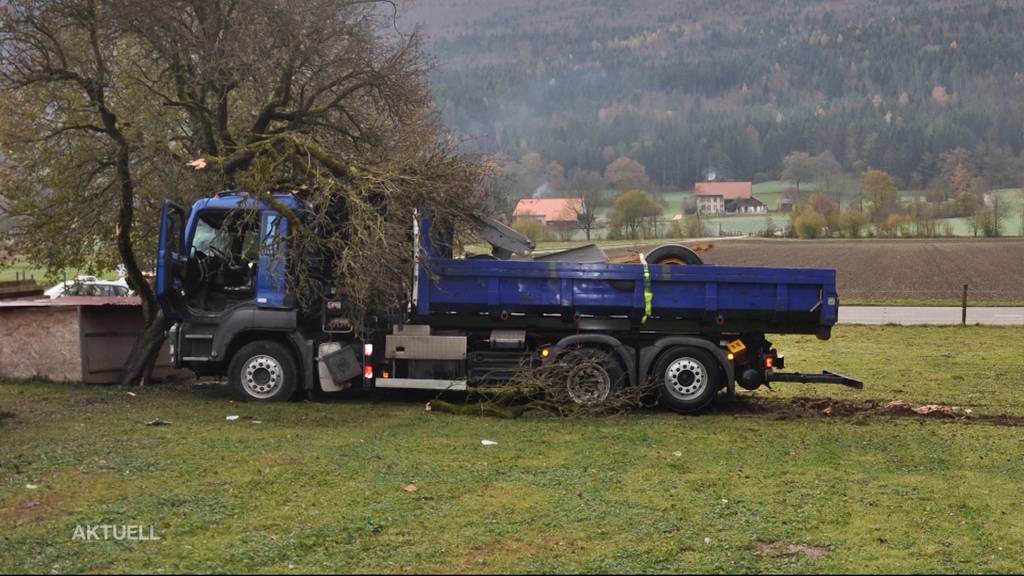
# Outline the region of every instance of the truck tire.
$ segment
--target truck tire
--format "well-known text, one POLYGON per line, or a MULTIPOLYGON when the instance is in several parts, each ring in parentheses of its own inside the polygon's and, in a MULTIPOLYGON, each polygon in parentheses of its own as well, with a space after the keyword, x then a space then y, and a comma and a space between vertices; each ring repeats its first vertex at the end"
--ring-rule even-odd
POLYGON ((673 346, 660 355, 654 366, 652 376, 660 403, 664 406, 679 413, 691 413, 698 412, 708 407, 718 395, 721 381, 721 374, 719 364, 712 354, 699 348, 686 346, 673 346))
POLYGON ((572 402, 582 405, 596 405, 606 401, 612 392, 623 386, 626 378, 625 371, 610 351, 599 348, 591 347, 581 347, 568 352, 559 359, 559 363, 566 367, 566 393, 572 402))
POLYGON ((299 375, 294 356, 286 345, 270 340, 258 340, 245 345, 234 354, 229 365, 229 380, 235 397, 240 400, 269 402, 290 400, 298 387, 299 375))
POLYGON ((685 246, 676 244, 667 244, 658 247, 646 255, 645 259, 648 264, 655 265, 701 265, 703 262, 699 255, 691 249, 685 246))

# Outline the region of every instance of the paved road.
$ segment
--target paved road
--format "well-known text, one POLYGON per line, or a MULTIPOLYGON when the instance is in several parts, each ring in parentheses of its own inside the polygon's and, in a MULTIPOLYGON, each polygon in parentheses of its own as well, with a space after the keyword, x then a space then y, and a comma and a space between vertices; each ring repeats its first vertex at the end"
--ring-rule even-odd
MULTIPOLYGON (((897 306, 841 306, 839 312, 839 322, 847 324, 888 324, 913 325, 955 325, 961 323, 961 307, 919 307, 897 306)), ((1024 307, 969 307, 967 311, 967 323, 989 325, 1024 325, 1024 307)))

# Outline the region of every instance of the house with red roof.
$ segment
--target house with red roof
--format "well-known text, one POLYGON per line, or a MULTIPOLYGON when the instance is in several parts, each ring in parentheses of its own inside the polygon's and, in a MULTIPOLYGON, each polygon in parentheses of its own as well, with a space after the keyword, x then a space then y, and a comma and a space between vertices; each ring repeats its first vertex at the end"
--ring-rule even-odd
POLYGON ((525 198, 519 200, 513 212, 513 219, 535 219, 552 228, 576 227, 579 214, 584 212, 585 205, 583 198, 525 198))
POLYGON ((698 212, 708 214, 736 213, 747 214, 761 214, 767 212, 767 205, 752 196, 752 182, 746 181, 738 182, 700 182, 696 183, 694 192, 695 206, 698 212))

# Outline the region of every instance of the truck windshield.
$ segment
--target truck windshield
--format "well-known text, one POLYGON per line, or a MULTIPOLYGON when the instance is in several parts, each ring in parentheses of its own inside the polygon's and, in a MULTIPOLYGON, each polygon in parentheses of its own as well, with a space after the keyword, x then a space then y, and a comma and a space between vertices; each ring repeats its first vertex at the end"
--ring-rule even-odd
POLYGON ((205 255, 225 255, 245 261, 255 261, 258 255, 258 222, 243 215, 236 217, 230 217, 225 213, 211 213, 202 215, 198 220, 192 242, 191 255, 195 256, 197 252, 201 252, 205 255))

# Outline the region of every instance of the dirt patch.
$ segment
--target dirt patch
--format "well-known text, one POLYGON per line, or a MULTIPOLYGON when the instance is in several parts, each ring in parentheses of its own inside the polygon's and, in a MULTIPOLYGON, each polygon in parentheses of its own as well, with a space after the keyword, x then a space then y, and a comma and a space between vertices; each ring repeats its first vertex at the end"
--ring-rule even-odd
POLYGON ((762 542, 759 541, 754 543, 754 554, 763 557, 788 557, 802 555, 813 559, 817 559, 825 556, 832 551, 832 546, 822 546, 800 543, 762 542))
POLYGON ((914 404, 900 400, 885 402, 870 400, 857 401, 799 397, 789 398, 773 398, 738 396, 735 400, 719 402, 715 411, 725 414, 768 416, 778 420, 801 419, 850 419, 876 417, 911 418, 922 420, 942 420, 951 422, 984 424, 1015 427, 1024 426, 1024 416, 1010 415, 978 415, 967 409, 939 404, 914 404))
POLYGON ((44 473, 36 482, 31 482, 31 489, 28 483, 8 507, 0 508, 0 526, 16 526, 27 523, 37 522, 65 515, 94 502, 113 497, 125 497, 124 491, 116 489, 118 481, 115 475, 78 471, 55 470, 44 473))
POLYGON ((55 509, 59 508, 64 499, 59 494, 45 493, 43 494, 33 494, 6 508, 0 508, 0 525, 15 527, 22 524, 44 520, 52 514, 55 509))
POLYGON ((540 556, 546 557, 583 554, 587 552, 587 545, 565 537, 550 535, 540 535, 532 539, 499 539, 482 546, 473 547, 463 552, 457 560, 458 565, 461 569, 456 571, 478 571, 492 568, 497 564, 508 562, 517 558, 540 556))

